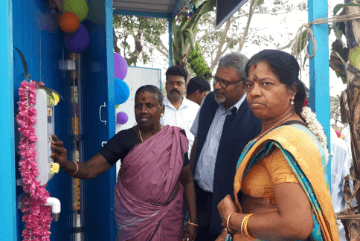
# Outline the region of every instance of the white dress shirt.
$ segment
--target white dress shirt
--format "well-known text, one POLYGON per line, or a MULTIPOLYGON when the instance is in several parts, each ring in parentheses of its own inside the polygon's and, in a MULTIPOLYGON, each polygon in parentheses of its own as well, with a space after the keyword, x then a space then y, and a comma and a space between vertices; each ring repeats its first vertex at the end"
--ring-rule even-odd
MULTIPOLYGON (((235 108, 237 113, 242 103, 246 100, 246 93, 240 100, 227 110, 220 104, 216 111, 216 113, 208 131, 205 142, 201 151, 195 172, 194 178, 198 185, 205 191, 209 192, 213 192, 214 176, 215 166, 219 145, 220 140, 222 136, 223 127, 225 122, 226 117, 231 114, 232 109, 235 108)), ((191 130, 191 131, 196 137, 198 131, 199 121, 199 111, 197 115, 191 130)))
MULTIPOLYGON (((352 163, 352 159, 351 155, 347 152, 347 146, 344 140, 338 138, 332 127, 331 129, 331 189, 331 195, 333 204, 334 212, 336 213, 344 210, 345 206, 344 191, 343 193, 344 187, 344 179, 350 172, 350 168, 352 163)), ((344 228, 340 220, 337 220, 339 237, 339 241, 346 241, 344 228)), ((355 198, 352 205, 356 206, 355 198)), ((350 185, 352 184, 350 180, 350 185)))
POLYGON ((164 126, 168 125, 173 126, 179 127, 185 130, 188 141, 189 139, 189 145, 188 156, 190 159, 190 154, 191 150, 194 140, 194 135, 190 131, 191 127, 199 109, 199 105, 189 100, 184 97, 181 105, 178 110, 173 106, 166 96, 163 101, 165 107, 165 111, 164 116, 160 119, 160 123, 164 126))

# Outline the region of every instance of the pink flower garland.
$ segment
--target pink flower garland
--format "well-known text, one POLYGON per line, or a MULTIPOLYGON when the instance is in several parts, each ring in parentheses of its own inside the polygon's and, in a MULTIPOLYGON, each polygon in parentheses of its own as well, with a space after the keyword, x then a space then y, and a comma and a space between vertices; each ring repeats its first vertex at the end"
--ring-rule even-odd
MULTIPOLYGON (((22 220, 26 222, 22 235, 24 237, 23 241, 48 241, 51 233, 49 230, 52 219, 50 211, 51 207, 44 206, 50 193, 46 190, 46 185, 40 187, 40 181, 36 180, 39 173, 36 158, 37 153, 35 149, 37 138, 34 126, 36 122, 36 110, 34 106, 36 102, 36 82, 31 80, 30 83, 24 80, 21 84, 19 90, 18 114, 16 120, 19 125, 18 129, 21 134, 19 148, 19 153, 21 156, 21 160, 19 161, 20 171, 22 177, 23 189, 28 195, 24 197, 22 201, 23 205, 22 209, 23 215, 24 213, 22 220)), ((43 83, 39 82, 43 87, 43 83)))

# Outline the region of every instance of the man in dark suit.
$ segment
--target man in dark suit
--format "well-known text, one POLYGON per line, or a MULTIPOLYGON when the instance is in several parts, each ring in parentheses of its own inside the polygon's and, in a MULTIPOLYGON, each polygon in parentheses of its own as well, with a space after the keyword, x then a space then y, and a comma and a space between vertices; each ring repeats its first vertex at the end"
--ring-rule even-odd
POLYGON ((243 149, 248 142, 256 137, 261 132, 261 122, 251 111, 246 100, 246 94, 245 81, 247 78, 245 71, 245 66, 248 59, 242 54, 233 52, 224 56, 220 59, 216 74, 213 78, 213 83, 214 91, 209 93, 205 98, 199 110, 190 131, 196 136, 192 149, 190 161, 193 171, 197 196, 198 220, 198 231, 197 240, 201 241, 206 240, 215 240, 222 232, 221 220, 217 208, 217 204, 228 194, 233 195, 233 183, 236 170, 236 165, 243 149))

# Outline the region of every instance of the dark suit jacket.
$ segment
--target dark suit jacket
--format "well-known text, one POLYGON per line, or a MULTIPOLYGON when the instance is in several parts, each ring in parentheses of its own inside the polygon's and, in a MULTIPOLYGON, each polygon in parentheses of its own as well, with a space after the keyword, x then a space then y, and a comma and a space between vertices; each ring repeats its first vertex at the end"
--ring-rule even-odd
MULTIPOLYGON (((241 105, 237 112, 232 111, 232 115, 229 115, 225 121, 219 145, 216 161, 214 175, 214 182, 213 195, 211 229, 210 231, 216 234, 220 234, 222 230, 220 217, 217 208, 217 204, 228 194, 233 195, 233 186, 237 163, 243 149, 249 141, 255 138, 261 132, 261 121, 253 113, 249 108, 247 101, 245 100, 241 105)), ((208 131, 213 120, 217 109, 219 106, 214 97, 214 92, 210 92, 206 97, 200 110, 198 131, 196 138, 196 147, 193 174, 195 172, 201 151, 205 142, 208 131)))

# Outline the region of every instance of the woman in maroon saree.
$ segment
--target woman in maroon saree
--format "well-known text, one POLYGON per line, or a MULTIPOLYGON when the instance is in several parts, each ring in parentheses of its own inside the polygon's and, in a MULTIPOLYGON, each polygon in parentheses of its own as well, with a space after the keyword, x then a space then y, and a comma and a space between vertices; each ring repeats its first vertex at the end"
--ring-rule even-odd
POLYGON ((163 114, 164 110, 161 91, 153 86, 143 86, 136 91, 135 98, 135 114, 138 125, 127 130, 120 131, 106 144, 101 151, 86 162, 79 163, 68 161, 66 157, 67 151, 54 134, 52 144, 53 152, 52 156, 64 171, 74 177, 84 179, 92 179, 108 170, 121 158, 122 164, 115 190, 114 197, 115 217, 117 229, 117 241, 123 240, 140 241, 153 241, 184 240, 195 241, 197 221, 196 214, 195 194, 192 174, 189 165, 187 156, 188 142, 184 131, 177 127, 168 126, 162 127, 160 123, 160 118, 163 114), (184 198, 189 211, 189 222, 184 232, 183 226, 183 204, 184 198))

